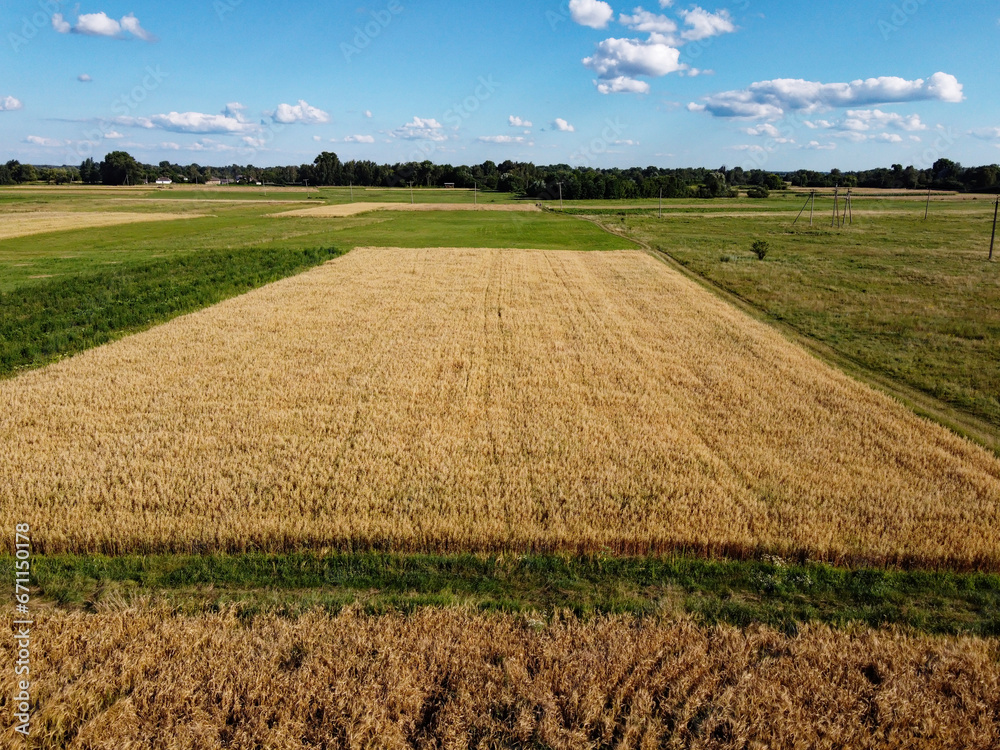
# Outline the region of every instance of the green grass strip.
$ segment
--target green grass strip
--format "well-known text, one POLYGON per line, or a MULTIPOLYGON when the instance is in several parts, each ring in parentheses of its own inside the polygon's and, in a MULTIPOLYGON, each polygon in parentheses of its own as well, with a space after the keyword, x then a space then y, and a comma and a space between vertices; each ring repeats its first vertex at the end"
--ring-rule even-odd
POLYGON ((342 251, 330 248, 290 249, 273 247, 195 252, 138 265, 127 265, 24 287, 0 293, 0 377, 8 376, 20 370, 43 365, 60 357, 76 353, 183 314, 200 309, 282 278, 290 276, 340 255, 342 251))
MULTIPOLYGON (((61 606, 87 608, 144 597, 166 601, 180 611, 197 612, 237 604, 248 618, 265 611, 293 617, 316 606, 336 611, 348 604, 361 603, 368 612, 407 611, 417 607, 462 605, 509 612, 571 610, 582 617, 612 612, 665 617, 689 612, 705 623, 763 624, 793 633, 800 623, 820 622, 838 626, 860 623, 875 627, 899 625, 934 634, 1000 635, 1000 575, 845 569, 820 564, 788 565, 779 561, 711 561, 694 558, 577 558, 562 556, 445 556, 366 553, 268 555, 255 553, 246 555, 87 557, 79 556, 35 557, 32 576, 43 597, 61 606)), ((0 570, 12 576, 13 559, 1 558, 0 570)))

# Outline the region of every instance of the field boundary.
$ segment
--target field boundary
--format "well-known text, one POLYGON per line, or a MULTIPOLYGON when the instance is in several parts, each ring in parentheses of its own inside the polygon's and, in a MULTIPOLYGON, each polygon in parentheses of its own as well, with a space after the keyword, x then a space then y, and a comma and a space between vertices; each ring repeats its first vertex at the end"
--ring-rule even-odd
POLYGON ((661 247, 654 247, 637 237, 633 237, 606 225, 596 218, 577 215, 581 219, 588 221, 614 235, 633 241, 653 257, 754 318, 765 323, 824 362, 896 399, 919 416, 930 419, 989 451, 1000 459, 1000 434, 987 422, 953 407, 926 393, 874 371, 851 357, 812 337, 786 322, 779 320, 750 300, 691 269, 661 247))

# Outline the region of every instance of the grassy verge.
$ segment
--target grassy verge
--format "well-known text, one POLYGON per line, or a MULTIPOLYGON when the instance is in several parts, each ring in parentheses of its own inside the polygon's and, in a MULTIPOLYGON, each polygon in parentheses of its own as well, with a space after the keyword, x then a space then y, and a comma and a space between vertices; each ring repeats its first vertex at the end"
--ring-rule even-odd
MULTIPOLYGON (((582 616, 605 613, 669 616, 687 612, 707 623, 766 624, 791 633, 799 623, 820 622, 841 626, 859 622, 871 626, 900 625, 935 634, 1000 635, 1000 575, 841 569, 824 565, 790 566, 779 560, 762 562, 708 561, 695 558, 578 558, 558 556, 443 556, 358 553, 334 554, 163 556, 73 556, 35 557, 32 571, 42 599, 60 607, 96 610, 138 600, 166 601, 180 612, 191 613, 236 605, 247 618, 266 611, 293 617, 318 606, 334 612, 358 602, 369 612, 408 611, 424 606, 470 606, 486 611, 550 613, 564 608, 582 616)), ((12 558, 2 558, 0 572, 12 575, 12 558)))
POLYGON ((0 293, 0 376, 7 376, 21 369, 40 366, 59 357, 75 353, 182 314, 204 307, 314 266, 339 255, 341 251, 330 248, 293 249, 267 248, 263 249, 207 251, 171 257, 134 266, 121 266, 0 293))

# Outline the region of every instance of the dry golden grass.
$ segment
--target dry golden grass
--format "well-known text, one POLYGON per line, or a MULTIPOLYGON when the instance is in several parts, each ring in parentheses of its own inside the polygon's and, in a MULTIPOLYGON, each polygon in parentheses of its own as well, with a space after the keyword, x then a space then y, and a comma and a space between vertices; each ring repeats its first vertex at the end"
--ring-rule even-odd
POLYGON ((80 212, 37 211, 35 212, 22 212, 0 213, 0 240, 52 232, 112 226, 126 224, 198 218, 197 214, 157 213, 80 212))
POLYGON ((535 204, 503 204, 483 203, 477 205, 473 203, 392 203, 358 202, 346 204, 319 206, 273 214, 277 217, 298 217, 331 218, 352 216, 373 211, 414 211, 418 212, 437 211, 490 211, 513 212, 538 212, 542 210, 535 204))
MULTIPOLYGON (((558 615, 550 625, 532 624, 530 618, 476 615, 454 610, 422 610, 408 617, 310 614, 294 621, 262 616, 246 624, 230 613, 181 618, 151 609, 129 609, 92 615, 52 613, 33 629, 32 683, 36 706, 30 747, 37 750, 160 749, 164 750, 453 747, 650 748, 849 748, 994 749, 1000 741, 1000 655, 996 641, 912 636, 897 632, 839 631, 811 625, 792 638, 767 629, 701 628, 690 622, 609 618, 586 622, 558 615)), ((3 670, 0 708, 10 718, 14 670, 3 670)), ((0 732, 5 747, 22 747, 7 720, 0 732)), ((6 664, 13 663, 13 639, 3 638, 0 649, 6 664)))
POLYGON ((389 548, 400 551, 519 550, 646 554, 676 550, 744 556, 766 552, 824 560, 1000 569, 1000 463, 991 455, 827 366, 642 252, 360 249, 325 266, 0 385, 0 518, 30 523, 39 552, 125 552, 319 548, 389 548))

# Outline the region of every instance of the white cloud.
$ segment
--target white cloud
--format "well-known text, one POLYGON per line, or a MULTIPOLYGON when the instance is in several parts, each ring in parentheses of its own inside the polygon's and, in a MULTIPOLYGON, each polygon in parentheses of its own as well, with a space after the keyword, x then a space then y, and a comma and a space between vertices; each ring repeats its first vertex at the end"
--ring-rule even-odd
POLYGON ((426 119, 415 116, 412 121, 392 131, 392 135, 405 140, 426 140, 436 142, 447 141, 447 137, 443 131, 443 126, 436 120, 432 118, 426 119))
POLYGON ((23 109, 23 102, 12 96, 0 97, 0 111, 11 111, 23 109))
POLYGON ((634 31, 649 33, 654 32, 664 34, 672 34, 677 31, 678 25, 674 20, 666 16, 647 11, 641 7, 636 7, 631 15, 620 14, 619 22, 634 31))
POLYGON ((883 133, 873 136, 873 140, 888 143, 901 143, 904 139, 898 134, 892 133, 892 134, 883 132, 883 133))
POLYGON ((370 110, 366 110, 364 113, 365 117, 370 119, 371 118, 374 116, 370 110))
POLYGON ((363 143, 368 144, 375 143, 375 138, 370 135, 349 135, 344 138, 344 142, 349 143, 363 143))
POLYGON ((479 142, 502 144, 522 144, 526 143, 526 138, 522 136, 496 135, 494 136, 482 136, 478 138, 479 142))
POLYGON ((143 41, 152 42, 158 41, 156 37, 141 27, 139 20, 131 13, 121 19, 121 28, 143 41))
POLYGON ((318 142, 322 141, 322 137, 318 135, 314 135, 312 138, 314 142, 318 142))
POLYGON ((26 142, 31 144, 49 148, 56 147, 61 147, 67 144, 63 141, 31 135, 29 135, 25 140, 26 142))
POLYGON ((742 129, 746 134, 754 136, 766 136, 776 138, 781 135, 781 131, 774 125, 769 123, 765 123, 755 127, 751 127, 742 129))
POLYGON ((65 34, 70 33, 72 26, 66 21, 61 13, 54 13, 51 20, 53 29, 59 33, 65 34))
POLYGON ((969 134, 984 140, 990 140, 1000 138, 1000 127, 990 127, 986 128, 973 129, 969 134))
POLYGON ((652 35, 649 41, 644 42, 636 39, 625 39, 609 38, 599 43, 594 55, 583 60, 584 65, 594 71, 602 80, 610 82, 602 93, 610 93, 619 91, 630 92, 639 92, 639 87, 625 79, 634 79, 639 76, 660 77, 676 71, 684 70, 687 66, 679 62, 680 50, 661 41, 658 35, 652 35))
POLYGON ((556 118, 552 124, 555 129, 562 132, 575 132, 575 127, 567 122, 565 119, 560 118, 556 118))
POLYGON ((326 112, 310 105, 304 100, 299 100, 296 105, 280 104, 274 112, 270 114, 276 122, 284 124, 300 123, 305 124, 324 124, 330 122, 330 115, 326 112))
POLYGON ((61 13, 54 13, 51 20, 53 29, 57 32, 63 34, 74 33, 91 36, 98 36, 116 38, 124 38, 123 31, 146 42, 153 42, 158 41, 157 37, 143 28, 136 16, 131 13, 125 16, 119 21, 112 18, 103 12, 87 14, 78 15, 75 25, 69 23, 61 13))
POLYGON ((843 83, 827 84, 796 79, 779 79, 755 83, 747 89, 723 92, 704 98, 702 104, 689 105, 690 111, 707 111, 716 117, 780 118, 790 110, 810 112, 831 108, 932 100, 947 102, 960 102, 964 100, 963 87, 954 76, 939 72, 927 79, 907 80, 896 77, 882 77, 843 83))
POLYGON ((639 142, 631 139, 626 139, 624 140, 618 140, 614 141, 614 145, 631 146, 639 146, 640 144, 639 142))
POLYGON ((154 127, 169 131, 200 134, 242 133, 248 130, 248 124, 235 118, 220 114, 213 115, 195 112, 171 113, 154 115, 148 118, 154 127))
POLYGON ((92 82, 92 77, 88 74, 82 74, 78 76, 77 80, 80 82, 92 82))
POLYGON ((697 41, 723 34, 735 32, 737 28, 733 23, 728 11, 722 10, 714 14, 704 10, 696 5, 692 10, 681 10, 679 14, 689 28, 682 32, 681 38, 688 41, 697 41))
POLYGON ((231 102, 226 104, 225 108, 223 110, 223 115, 240 123, 249 123, 249 119, 245 115, 246 107, 242 104, 238 102, 231 102))
POLYGON ((809 142, 804 148, 808 150, 835 150, 837 147, 836 143, 830 142, 826 144, 821 144, 817 141, 814 140, 809 142))
POLYGON ((111 131, 103 134, 103 139, 116 140, 121 139, 125 137, 122 133, 115 131, 111 131))
POLYGON ((594 80, 594 83, 600 93, 606 95, 616 93, 638 93, 643 94, 648 93, 650 89, 650 85, 646 82, 624 76, 619 76, 613 79, 605 81, 594 80))
POLYGON ((846 113, 848 119, 844 121, 843 127, 854 130, 868 130, 874 128, 892 127, 901 130, 912 132, 926 130, 927 126, 922 122, 920 116, 916 114, 905 116, 895 113, 888 113, 875 108, 874 110, 850 110, 846 113))
POLYGON ((614 16, 614 11, 608 3, 601 0, 570 0, 569 7, 573 20, 578 24, 597 29, 605 28, 614 16))
POLYGON ((525 128, 529 128, 533 127, 533 123, 531 121, 525 120, 520 117, 516 116, 510 116, 508 119, 510 127, 525 128))

